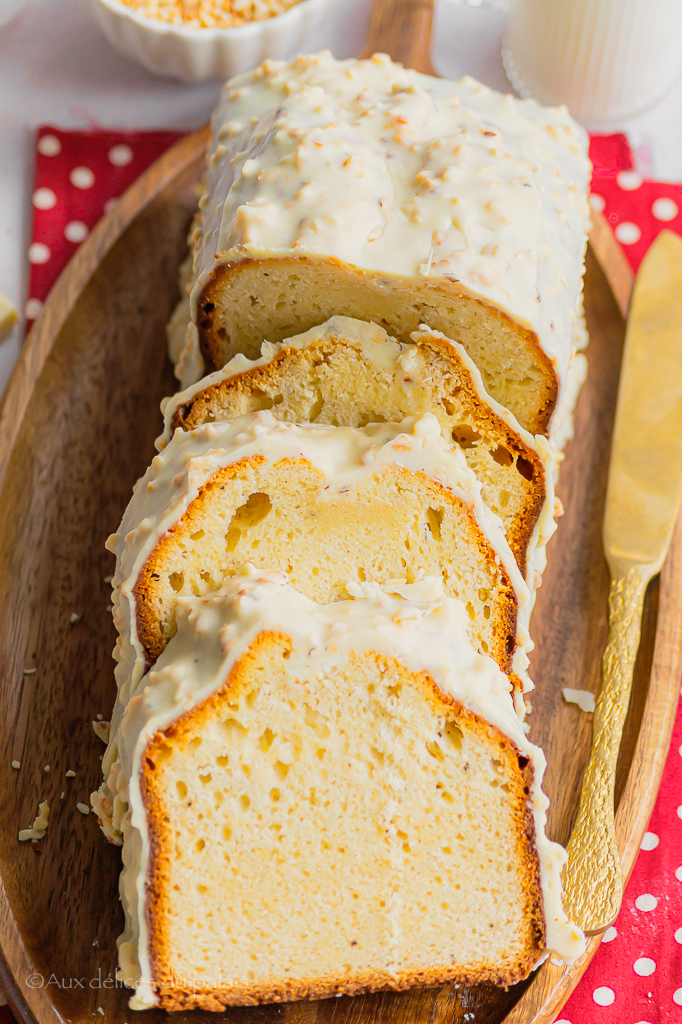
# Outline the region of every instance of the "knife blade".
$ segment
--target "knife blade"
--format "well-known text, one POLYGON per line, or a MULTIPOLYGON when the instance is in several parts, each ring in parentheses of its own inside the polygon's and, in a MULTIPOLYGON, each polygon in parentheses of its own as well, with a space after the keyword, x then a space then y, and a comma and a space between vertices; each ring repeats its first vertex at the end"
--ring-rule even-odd
POLYGON ((682 238, 665 229, 647 252, 636 278, 626 333, 609 469, 604 526, 604 547, 611 578, 609 596, 609 634, 602 662, 602 682, 594 713, 592 751, 583 782, 577 818, 568 847, 569 858, 563 876, 564 905, 569 916, 589 934, 600 933, 614 922, 622 902, 623 880, 615 833, 614 796, 616 763, 631 691, 634 665, 640 638, 642 609, 647 585, 663 564, 682 502, 682 238))

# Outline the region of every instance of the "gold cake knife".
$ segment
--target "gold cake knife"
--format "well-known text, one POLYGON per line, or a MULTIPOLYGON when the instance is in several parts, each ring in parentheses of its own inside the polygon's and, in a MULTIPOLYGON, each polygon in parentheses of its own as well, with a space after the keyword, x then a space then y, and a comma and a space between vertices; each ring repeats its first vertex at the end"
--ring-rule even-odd
POLYGON ((564 907, 570 918, 588 933, 598 933, 613 923, 621 907, 623 882, 614 824, 614 785, 619 746, 630 697, 635 659, 639 643, 643 603, 647 584, 662 568, 682 499, 682 238, 666 230, 661 233, 646 255, 636 279, 628 322, 620 381, 608 481, 604 527, 604 546, 611 577, 609 596, 609 633, 602 663, 602 682, 594 713, 592 753, 584 776, 577 819, 568 846, 569 859, 563 874, 564 907))

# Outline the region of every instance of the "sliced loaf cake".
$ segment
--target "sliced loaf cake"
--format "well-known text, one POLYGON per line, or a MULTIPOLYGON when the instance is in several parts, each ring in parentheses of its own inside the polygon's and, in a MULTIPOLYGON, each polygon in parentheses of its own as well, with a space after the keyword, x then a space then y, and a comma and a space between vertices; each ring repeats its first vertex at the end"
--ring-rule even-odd
POLYGON ((253 361, 237 355, 227 366, 168 400, 165 406, 165 431, 157 446, 164 447, 177 427, 187 431, 202 423, 226 420, 261 409, 270 409, 278 420, 361 427, 373 422, 399 422, 405 417, 431 412, 436 416, 445 438, 455 441, 480 482, 484 501, 502 519, 510 546, 524 575, 544 568, 544 545, 554 530, 553 458, 545 438, 530 436, 509 412, 487 394, 478 369, 461 345, 426 327, 412 334, 410 343, 400 343, 375 324, 340 316, 276 346, 265 342, 260 359, 253 361))
POLYGON ((510 681, 490 658, 476 653, 468 638, 469 615, 462 603, 445 596, 441 578, 381 589, 377 584, 352 584, 355 599, 320 606, 294 589, 282 573, 256 571, 233 578, 207 597, 178 599, 178 630, 152 670, 141 680, 112 734, 108 785, 92 797, 100 816, 106 818, 114 791, 123 805, 124 869, 121 888, 127 926, 120 942, 121 977, 136 990, 131 1007, 159 1006, 167 1010, 205 1009, 455 982, 510 985, 526 976, 546 948, 571 959, 584 949, 580 930, 568 922, 560 904, 560 872, 566 853, 544 836, 547 801, 541 790, 543 754, 529 743, 513 706, 510 681))
POLYGON ((359 581, 418 580, 423 573, 442 577, 448 593, 465 601, 471 637, 478 649, 491 655, 504 670, 522 673, 527 664, 529 591, 506 540, 502 523, 483 503, 479 484, 460 451, 444 442, 436 419, 430 414, 398 424, 377 424, 363 428, 284 424, 266 410, 224 424, 206 424, 188 432, 178 431, 138 484, 119 531, 107 544, 118 554, 114 588, 114 618, 119 631, 117 677, 120 688, 133 685, 146 665, 158 657, 175 631, 175 609, 180 596, 209 594, 248 561, 288 572, 293 584, 313 600, 328 602, 348 597, 348 586, 359 581))

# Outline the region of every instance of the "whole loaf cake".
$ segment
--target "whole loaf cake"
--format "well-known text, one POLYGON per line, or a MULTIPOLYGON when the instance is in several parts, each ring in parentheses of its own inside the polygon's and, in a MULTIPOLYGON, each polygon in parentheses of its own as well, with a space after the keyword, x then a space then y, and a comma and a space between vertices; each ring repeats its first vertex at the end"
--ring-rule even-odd
POLYGON ((454 83, 414 73, 382 56, 338 61, 324 53, 264 65, 227 83, 213 120, 213 136, 189 257, 181 271, 182 299, 168 327, 169 351, 183 389, 165 401, 158 450, 108 545, 117 558, 113 584, 117 695, 100 788, 91 799, 108 840, 123 847, 122 899, 127 925, 119 941, 120 978, 135 990, 130 1008, 206 1009, 438 984, 516 984, 552 952, 570 961, 584 950, 583 936, 562 910, 560 873, 566 854, 545 835, 544 755, 528 738, 530 617, 555 525, 554 481, 586 366, 582 284, 588 217, 586 136, 566 112, 501 95, 468 78, 454 83))

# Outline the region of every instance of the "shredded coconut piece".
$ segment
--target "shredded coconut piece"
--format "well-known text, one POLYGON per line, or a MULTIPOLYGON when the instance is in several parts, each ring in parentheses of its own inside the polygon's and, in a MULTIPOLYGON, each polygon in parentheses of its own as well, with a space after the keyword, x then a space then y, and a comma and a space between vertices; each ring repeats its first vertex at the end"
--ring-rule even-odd
POLYGON ((563 688, 562 692, 565 702, 574 703, 578 705, 582 711, 590 713, 595 712, 595 698, 593 693, 585 690, 569 688, 563 688))
POLYGON ((67 770, 66 774, 65 772, 67 778, 72 778, 76 777, 76 775, 75 771, 71 770, 67 770))
POLYGON ((70 623, 74 624, 75 623, 79 621, 81 617, 80 614, 73 612, 75 613, 71 613, 70 618, 70 623))
POLYGON ((84 815, 90 815, 90 808, 86 804, 79 802, 76 806, 79 811, 84 815))
POLYGON ((21 768, 21 762, 17 760, 12 760, 11 765, 12 768, 17 770, 21 768))
POLYGON ((33 667, 35 668, 24 668, 23 672, 25 676, 26 675, 31 675, 37 673, 37 668, 33 667))
POLYGON ((45 765, 44 770, 44 771, 49 772, 50 770, 50 765, 45 765))
POLYGON ((47 801, 44 801, 39 804, 38 813, 31 828, 21 830, 18 835, 19 841, 40 840, 45 836, 48 825, 50 809, 47 801))

